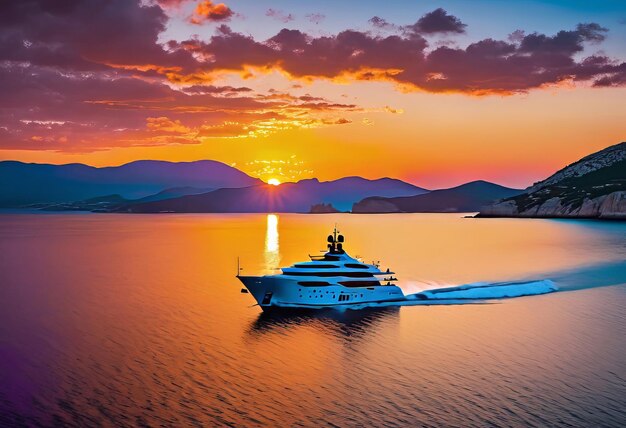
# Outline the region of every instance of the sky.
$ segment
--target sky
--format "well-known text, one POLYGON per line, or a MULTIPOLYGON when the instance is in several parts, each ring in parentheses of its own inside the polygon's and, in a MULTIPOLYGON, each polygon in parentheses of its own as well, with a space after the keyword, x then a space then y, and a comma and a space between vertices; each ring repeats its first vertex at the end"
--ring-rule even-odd
POLYGON ((480 179, 523 188, 588 154, 626 140, 626 1, 418 1, 306 1, 112 0, 25 0, 0 3, 0 160, 61 164, 78 162, 96 166, 113 166, 141 159, 180 161, 216 159, 264 180, 294 181, 313 177, 326 180, 353 175, 369 178, 396 177, 426 188, 442 188, 480 179))

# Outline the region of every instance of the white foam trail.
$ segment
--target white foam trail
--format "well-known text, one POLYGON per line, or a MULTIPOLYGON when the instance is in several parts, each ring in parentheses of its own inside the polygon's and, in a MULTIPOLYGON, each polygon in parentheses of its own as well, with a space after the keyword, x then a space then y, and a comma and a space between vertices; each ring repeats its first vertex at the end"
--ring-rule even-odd
POLYGON ((537 281, 521 282, 481 283, 475 283, 458 286, 427 290, 406 296, 406 300, 438 300, 461 299, 496 299, 545 294, 559 290, 554 282, 546 279, 537 281))
POLYGON ((400 287, 405 295, 416 294, 424 291, 442 288, 448 287, 455 286, 454 284, 446 283, 439 282, 430 280, 405 280, 395 284, 400 287))

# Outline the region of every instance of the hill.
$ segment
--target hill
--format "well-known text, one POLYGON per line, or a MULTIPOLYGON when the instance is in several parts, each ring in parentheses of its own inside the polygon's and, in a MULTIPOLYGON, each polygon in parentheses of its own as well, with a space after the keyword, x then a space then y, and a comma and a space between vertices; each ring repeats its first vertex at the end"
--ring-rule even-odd
MULTIPOLYGON (((207 160, 192 162, 179 162, 147 161, 132 162, 121 166, 97 168, 81 164, 54 165, 46 164, 30 164, 14 161, 0 161, 0 207, 20 207, 36 204, 50 204, 82 201, 108 195, 118 195, 126 200, 147 197, 169 188, 175 197, 191 188, 197 188, 201 191, 227 187, 242 187, 256 185, 262 183, 259 179, 253 178, 238 170, 220 162, 207 160)), ((157 199, 172 196, 161 194, 157 199)))
POLYGON ((308 179, 293 183, 285 183, 278 186, 260 185, 243 188, 225 188, 201 194, 144 203, 134 203, 123 207, 118 211, 147 213, 154 212, 308 212, 313 205, 323 203, 330 204, 338 210, 348 210, 355 201, 374 195, 387 196, 412 195, 424 193, 428 191, 396 179, 385 178, 370 180, 359 177, 347 177, 332 181, 321 182, 316 179, 308 179))
POLYGON ((425 194, 407 197, 383 198, 377 197, 365 199, 355 204, 352 209, 352 213, 382 213, 405 212, 469 212, 478 211, 482 206, 497 200, 519 194, 521 190, 509 188, 484 181, 475 181, 451 188, 438 190, 425 194))
POLYGON ((626 219, 626 141, 587 156, 572 164, 565 167, 546 179, 535 184, 527 189, 521 194, 483 208, 477 217, 548 217, 626 219))

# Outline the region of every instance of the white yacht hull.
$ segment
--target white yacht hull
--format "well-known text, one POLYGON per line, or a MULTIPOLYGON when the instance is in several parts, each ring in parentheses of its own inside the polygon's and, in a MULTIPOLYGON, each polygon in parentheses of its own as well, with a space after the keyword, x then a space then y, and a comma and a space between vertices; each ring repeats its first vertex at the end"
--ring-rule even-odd
POLYGON ((278 275, 276 276, 237 276, 259 304, 263 310, 275 307, 304 308, 311 308, 340 307, 371 303, 378 303, 404 300, 404 295, 401 289, 394 285, 382 285, 366 287, 348 287, 338 284, 333 284, 322 286, 303 286, 298 284, 303 279, 293 278, 288 278, 278 275))

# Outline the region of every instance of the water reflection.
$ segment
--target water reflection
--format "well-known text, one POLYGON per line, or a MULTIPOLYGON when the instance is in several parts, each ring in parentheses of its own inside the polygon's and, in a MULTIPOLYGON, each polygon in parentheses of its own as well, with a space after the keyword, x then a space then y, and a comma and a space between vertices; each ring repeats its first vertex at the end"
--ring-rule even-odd
POLYGON ((294 329, 298 327, 310 327, 322 329, 331 329, 336 336, 359 338, 366 336, 368 332, 374 329, 385 321, 385 325, 389 326, 390 321, 398 321, 400 307, 386 307, 382 308, 368 308, 357 310, 318 309, 314 310, 292 309, 284 309, 268 312, 263 312, 248 326, 248 335, 259 337, 266 333, 279 332, 294 329))
POLYGON ((173 215, 152 216, 92 214, 0 215, 0 426, 126 426, 130 425, 293 426, 624 426, 626 287, 606 287, 502 301, 497 304, 395 308, 295 315, 261 314, 250 295, 242 295, 232 266, 238 255, 245 261, 246 274, 300 261, 328 235, 329 226, 338 220, 348 239, 348 252, 389 261, 402 280, 415 282, 405 292, 422 292, 421 283, 439 286, 480 281, 499 282, 549 278, 566 290, 591 285, 626 283, 626 223, 585 224, 529 219, 464 219, 455 214, 392 214, 381 216, 330 214, 323 216, 291 214, 173 215))
POLYGON ((279 268, 280 262, 279 240, 278 225, 278 216, 274 214, 267 214, 267 220, 264 257, 265 259, 265 269, 268 271, 273 271, 279 268))

